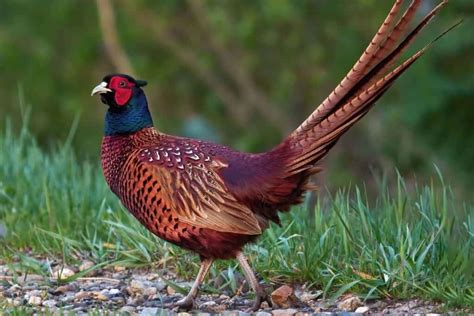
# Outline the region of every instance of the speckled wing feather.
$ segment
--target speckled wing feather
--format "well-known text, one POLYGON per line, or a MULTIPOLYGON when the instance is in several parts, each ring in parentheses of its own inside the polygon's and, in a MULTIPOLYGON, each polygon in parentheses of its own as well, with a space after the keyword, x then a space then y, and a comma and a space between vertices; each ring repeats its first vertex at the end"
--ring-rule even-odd
POLYGON ((260 235, 262 231, 254 214, 248 207, 238 202, 234 196, 228 189, 225 183, 219 174, 219 170, 228 167, 225 163, 202 152, 195 146, 188 145, 183 147, 177 146, 164 147, 160 146, 144 148, 138 152, 139 159, 149 171, 161 187, 160 194, 163 201, 177 216, 179 220, 185 223, 199 227, 211 229, 222 232, 238 233, 248 235, 260 235))

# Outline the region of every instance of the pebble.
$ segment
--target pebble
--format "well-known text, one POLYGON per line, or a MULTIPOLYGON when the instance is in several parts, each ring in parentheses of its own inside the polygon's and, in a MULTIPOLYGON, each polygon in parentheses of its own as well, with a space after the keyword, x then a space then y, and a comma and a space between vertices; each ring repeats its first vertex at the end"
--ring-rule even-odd
POLYGON ((65 296, 60 298, 60 301, 63 303, 70 303, 74 301, 75 300, 75 296, 74 293, 69 293, 65 296))
POLYGON ((295 309, 275 309, 277 310, 273 310, 272 313, 273 316, 290 316, 296 314, 298 311, 295 309))
POLYGON ((322 295, 322 291, 319 291, 315 293, 306 293, 308 292, 302 293, 299 297, 299 298, 301 301, 306 303, 307 302, 312 301, 316 299, 320 296, 322 295))
POLYGON ((70 286, 68 285, 64 285, 57 287, 52 293, 55 295, 60 295, 66 293, 67 291, 71 291, 70 286))
POLYGON ((103 301, 108 301, 108 297, 100 292, 91 292, 90 296, 94 299, 96 300, 103 301))
POLYGON ((38 283, 44 281, 45 278, 43 276, 35 274, 27 274, 29 275, 18 277, 17 280, 18 284, 21 285, 29 284, 34 283, 38 283))
POLYGON ((14 299, 10 298, 8 298, 6 299, 7 305, 14 306, 18 306, 22 305, 22 301, 24 300, 18 298, 14 299))
POLYGON ((82 291, 78 292, 74 295, 74 300, 79 301, 90 297, 90 292, 82 291))
POLYGON ((219 305, 214 301, 208 301, 203 303, 198 307, 201 309, 213 307, 219 305))
POLYGON ((147 308, 142 308, 144 309, 140 312, 140 316, 142 316, 157 315, 158 313, 158 308, 154 308, 146 307, 147 308))
POLYGON ((55 268, 52 273, 52 278, 54 279, 58 279, 63 280, 68 278, 74 275, 75 274, 73 270, 69 268, 60 266, 56 268, 55 268))
POLYGON ((172 287, 168 286, 166 287, 166 291, 168 295, 172 295, 176 294, 176 292, 172 287))
POLYGON ((258 312, 254 315, 257 316, 270 316, 273 314, 266 312, 261 311, 259 312, 258 312))
POLYGON ((42 300, 41 297, 37 296, 30 296, 28 300, 28 304, 35 306, 40 306, 42 304, 42 300))
POLYGON ((119 296, 115 296, 111 298, 111 301, 117 304, 122 305, 126 303, 125 299, 123 297, 119 296))
POLYGON ((109 294, 110 296, 114 296, 119 294, 122 292, 118 289, 114 288, 109 290, 109 294))
POLYGON ((47 300, 42 303, 43 306, 48 308, 51 309, 55 308, 57 303, 55 300, 47 300))
POLYGON ((137 309, 133 306, 126 305, 122 307, 118 310, 121 313, 134 313, 136 310, 137 309))
POLYGON ((83 261, 79 267, 79 271, 84 271, 89 269, 93 267, 94 266, 94 262, 93 262, 89 260, 84 260, 86 261, 83 261))
POLYGON ((275 303, 278 307, 287 308, 288 308, 294 304, 292 304, 294 293, 294 289, 291 287, 287 285, 283 285, 281 286, 271 293, 271 298, 274 304, 275 303))
POLYGON ((138 292, 142 293, 143 292, 145 287, 143 282, 135 279, 130 282, 130 288, 131 288, 133 292, 138 292))
POLYGON ((356 296, 351 296, 347 298, 338 303, 337 308, 344 311, 352 311, 354 310, 361 305, 361 300, 356 296))
POLYGON ((157 294, 157 288, 153 287, 147 287, 143 292, 143 294, 149 297, 153 296, 153 295, 157 294))
POLYGON ((370 308, 367 306, 360 306, 362 307, 358 307, 355 311, 355 313, 358 313, 362 314, 368 312, 370 308))
POLYGON ((163 291, 167 286, 168 285, 164 282, 163 282, 161 278, 159 279, 158 279, 153 282, 153 286, 157 288, 158 291, 163 291))
POLYGON ((37 290, 33 290, 28 292, 24 295, 27 297, 41 296, 41 291, 37 290))
POLYGON ((117 272, 122 272, 126 270, 126 268, 122 266, 114 266, 114 271, 117 272))
MULTIPOLYGON (((298 308, 306 305, 300 299, 296 294, 294 288, 287 285, 283 285, 276 290, 272 292, 271 297, 272 302, 278 307, 285 309, 292 308, 298 308)), ((262 306, 263 309, 263 303, 267 303, 263 301, 262 306)))

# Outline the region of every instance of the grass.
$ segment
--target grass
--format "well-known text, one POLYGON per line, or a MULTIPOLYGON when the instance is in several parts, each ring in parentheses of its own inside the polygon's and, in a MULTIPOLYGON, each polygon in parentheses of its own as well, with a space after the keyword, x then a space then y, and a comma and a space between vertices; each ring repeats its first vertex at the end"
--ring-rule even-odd
MULTIPOLYGON (((282 216, 282 227, 272 225, 256 243, 245 248, 255 269, 267 282, 281 283, 285 282, 305 284, 314 290, 321 290, 325 298, 334 300, 346 292, 356 293, 364 298, 410 298, 417 297, 441 301, 450 306, 474 307, 474 208, 455 200, 448 186, 437 170, 431 183, 418 186, 409 193, 402 178, 398 177, 398 186, 390 191, 382 180, 378 200, 370 204, 363 191, 356 187, 338 192, 335 196, 319 202, 314 209, 297 207, 282 216)), ((49 274, 49 267, 35 258, 35 255, 58 258, 65 264, 76 264, 86 257, 96 263, 95 269, 110 264, 131 267, 148 266, 172 269, 183 278, 192 278, 197 271, 198 257, 160 240, 149 233, 124 209, 110 192, 103 179, 98 161, 78 161, 68 142, 47 153, 40 148, 26 127, 15 134, 8 123, 0 133, 0 220, 7 228, 7 237, 0 241, 0 259, 20 271, 27 273, 49 274)), ((223 271, 229 283, 235 287, 236 262, 220 261, 210 272, 215 276, 223 271)))

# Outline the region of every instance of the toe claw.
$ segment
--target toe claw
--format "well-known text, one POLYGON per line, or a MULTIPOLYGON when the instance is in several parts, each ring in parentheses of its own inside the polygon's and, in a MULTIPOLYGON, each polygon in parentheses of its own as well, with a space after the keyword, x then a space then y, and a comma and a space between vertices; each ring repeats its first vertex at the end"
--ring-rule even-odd
POLYGON ((266 294, 264 298, 264 301, 266 301, 271 309, 273 307, 273 303, 269 295, 266 294))
POLYGON ((194 305, 194 300, 190 298, 186 297, 186 298, 180 300, 175 303, 174 302, 174 307, 177 307, 178 309, 179 310, 188 311, 192 309, 194 305))
POLYGON ((246 312, 251 313, 249 312, 254 312, 258 311, 261 307, 261 305, 265 300, 268 304, 270 308, 271 306, 272 308, 273 304, 269 296, 264 292, 263 294, 257 294, 257 295, 253 304, 251 308, 247 309, 246 312))

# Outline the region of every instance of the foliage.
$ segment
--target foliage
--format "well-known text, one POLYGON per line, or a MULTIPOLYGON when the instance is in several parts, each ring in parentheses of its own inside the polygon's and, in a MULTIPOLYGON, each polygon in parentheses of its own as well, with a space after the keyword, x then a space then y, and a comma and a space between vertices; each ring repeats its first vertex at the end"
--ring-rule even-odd
MULTIPOLYGON (((410 194, 401 176, 397 178, 394 194, 389 192, 386 179, 381 179, 378 201, 369 203, 364 191, 356 187, 338 192, 333 198, 320 200, 314 209, 308 210, 306 206, 296 208, 282 218, 283 227, 272 225, 258 242, 245 249, 257 271, 268 283, 295 282, 304 283, 313 290, 321 289, 325 297, 334 299, 348 291, 359 294, 365 298, 386 297, 405 298, 416 296, 440 300, 453 305, 474 306, 474 272, 472 264, 474 257, 474 208, 456 201, 438 173, 430 184, 417 186, 410 194)), ((26 127, 18 136, 8 127, 0 133, 0 221, 6 223, 8 234, 0 249, 0 256, 17 271, 48 274, 50 269, 35 258, 37 254, 53 259, 60 257, 64 264, 76 264, 85 258, 95 261, 97 268, 111 264, 133 267, 149 266, 173 269, 183 278, 191 278, 197 272, 198 262, 196 257, 151 235, 119 204, 106 187, 97 162, 78 162, 69 142, 58 146, 51 154, 44 153, 26 127)), ((210 271, 215 276, 222 271, 226 271, 228 283, 235 282, 235 262, 222 261, 210 271)))

